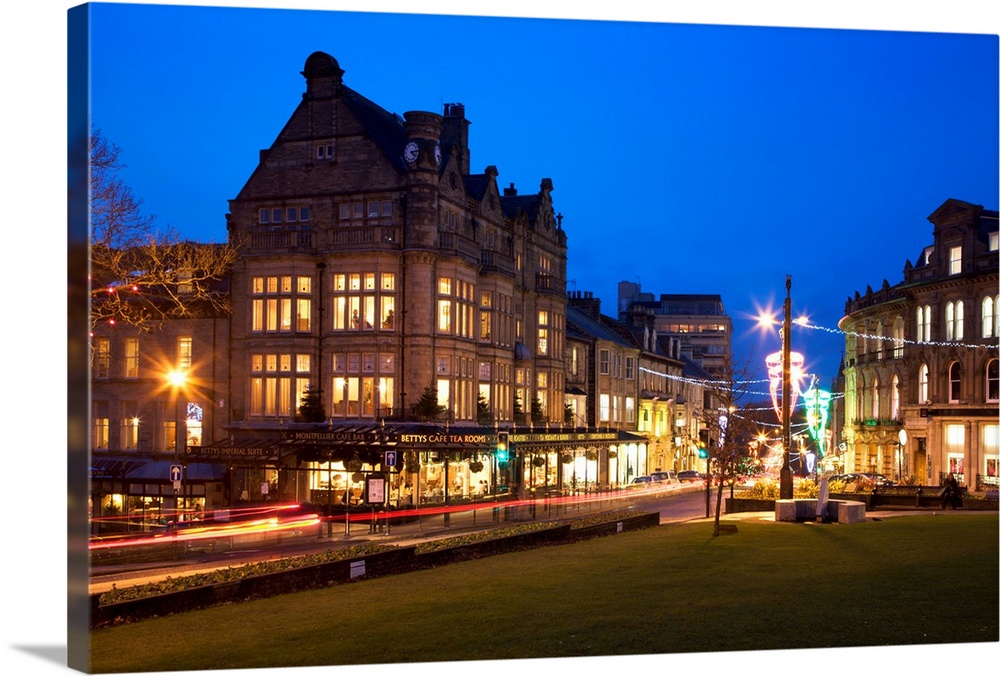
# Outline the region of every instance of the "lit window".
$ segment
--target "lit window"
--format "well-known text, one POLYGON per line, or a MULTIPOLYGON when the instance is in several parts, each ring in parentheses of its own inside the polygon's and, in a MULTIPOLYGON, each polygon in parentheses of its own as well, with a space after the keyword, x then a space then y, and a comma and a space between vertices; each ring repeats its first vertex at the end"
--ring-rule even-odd
POLYGON ((124 378, 139 378, 139 343, 138 338, 125 338, 125 361, 124 378))
POLYGON ((451 301, 447 300, 438 300, 438 331, 447 333, 451 331, 451 301))
POLYGON ((961 246, 954 246, 949 249, 949 274, 952 275, 960 274, 962 271, 962 250, 961 246))
POLYGON ((917 342, 929 342, 931 339, 931 307, 929 305, 918 307, 916 316, 917 332, 917 342))
POLYGON ((1000 401, 1000 360, 992 359, 986 365, 986 400, 992 402, 1000 401))
POLYGON ((899 376, 893 375, 891 383, 891 390, 890 394, 891 398, 891 406, 890 417, 894 420, 900 420, 900 406, 899 383, 899 376))
POLYGON ((180 369, 186 369, 191 367, 192 363, 192 337, 178 337, 178 352, 177 367, 180 369))
POLYGON ((919 403, 925 403, 929 402, 929 369, 927 364, 921 364, 918 375, 918 399, 919 403))
POLYGON ((875 419, 879 419, 879 410, 880 406, 879 393, 879 381, 877 377, 872 382, 870 401, 871 399, 871 417, 875 419))
POLYGON ((945 319, 946 329, 946 339, 958 341, 963 339, 964 335, 964 304, 961 300, 957 302, 949 302, 946 306, 946 315, 945 319))
POLYGON ((981 334, 983 338, 992 338, 994 334, 994 314, 996 311, 996 306, 993 298, 988 296, 983 299, 981 306, 981 334))

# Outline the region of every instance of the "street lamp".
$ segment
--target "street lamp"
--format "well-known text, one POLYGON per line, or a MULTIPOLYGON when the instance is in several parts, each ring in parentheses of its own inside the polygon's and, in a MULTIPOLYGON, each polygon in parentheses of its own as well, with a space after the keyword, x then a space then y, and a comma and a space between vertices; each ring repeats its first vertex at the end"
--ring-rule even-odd
POLYGON ((784 448, 783 464, 780 473, 780 482, 779 495, 780 499, 792 499, 793 493, 792 473, 790 465, 791 437, 791 429, 790 425, 791 411, 791 300, 790 292, 791 286, 791 276, 786 274, 786 296, 783 308, 782 347, 782 391, 781 408, 782 436, 784 448))
POLYGON ((902 463, 904 448, 908 439, 907 433, 905 429, 900 429, 898 433, 898 439, 897 446, 898 444, 897 457, 897 480, 902 481, 903 477, 902 474, 902 463))
MULTIPOLYGON (((174 370, 166 374, 166 379, 171 389, 174 424, 173 462, 174 466, 180 466, 181 420, 179 409, 178 392, 185 387, 187 380, 187 374, 180 370, 174 370)), ((174 509, 175 533, 180 514, 180 492, 182 475, 173 481, 174 495, 174 509)))

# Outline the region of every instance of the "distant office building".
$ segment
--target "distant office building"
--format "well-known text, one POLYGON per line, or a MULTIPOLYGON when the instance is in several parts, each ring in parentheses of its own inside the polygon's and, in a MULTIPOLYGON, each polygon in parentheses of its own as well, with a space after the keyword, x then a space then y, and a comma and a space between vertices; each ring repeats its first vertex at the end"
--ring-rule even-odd
POLYGON ((920 251, 914 262, 906 260, 902 281, 892 286, 885 279, 880 287, 848 298, 840 327, 845 333, 843 462, 845 471, 872 471, 924 485, 936 485, 950 472, 973 491, 997 486, 999 455, 998 445, 1000 402, 1000 361, 997 356, 1000 333, 1000 296, 998 290, 998 213, 960 200, 949 199, 927 218, 933 225, 933 242, 920 251))
POLYGON ((721 375, 731 356, 732 321, 725 312, 721 296, 716 294, 662 294, 656 299, 652 293, 642 293, 639 283, 623 281, 618 284, 618 300, 619 318, 627 322, 628 313, 641 312, 652 312, 655 318, 654 326, 659 335, 675 338, 679 341, 682 352, 713 375, 721 375))

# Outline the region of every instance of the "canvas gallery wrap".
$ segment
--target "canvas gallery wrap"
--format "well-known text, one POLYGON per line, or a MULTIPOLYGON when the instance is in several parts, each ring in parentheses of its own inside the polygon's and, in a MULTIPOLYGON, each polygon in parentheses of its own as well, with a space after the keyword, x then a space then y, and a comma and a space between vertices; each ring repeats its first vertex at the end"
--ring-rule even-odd
POLYGON ((69 605, 68 664, 86 673, 399 668, 442 671, 615 667, 634 669, 739 668, 776 661, 796 671, 854 666, 840 649, 865 649, 864 659, 928 663, 943 650, 957 668, 980 668, 976 650, 995 657, 998 638, 997 462, 1000 389, 997 194, 997 36, 979 32, 769 26, 577 17, 554 18, 250 7, 93 3, 69 8, 69 605), (959 508, 942 511, 939 495, 950 474, 958 482, 959 508))

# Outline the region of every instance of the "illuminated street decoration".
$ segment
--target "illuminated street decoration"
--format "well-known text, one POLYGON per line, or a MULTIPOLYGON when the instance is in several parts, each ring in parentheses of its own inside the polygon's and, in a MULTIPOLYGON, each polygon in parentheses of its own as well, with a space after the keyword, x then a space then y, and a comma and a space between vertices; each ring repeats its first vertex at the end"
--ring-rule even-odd
POLYGON ((832 396, 831 392, 818 389, 813 385, 803 396, 806 408, 808 428, 811 436, 816 442, 820 460, 825 454, 826 431, 829 415, 829 407, 832 396))
MULTIPOLYGON (((782 410, 780 395, 783 377, 783 357, 781 351, 767 356, 766 361, 769 383, 769 387, 772 403, 779 420, 782 420, 782 410)), ((793 411, 800 392, 800 387, 799 383, 803 375, 804 356, 797 352, 790 352, 790 365, 791 385, 789 411, 793 411)))

